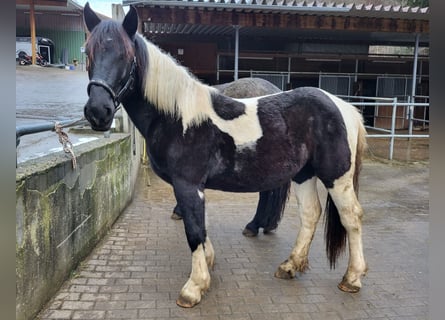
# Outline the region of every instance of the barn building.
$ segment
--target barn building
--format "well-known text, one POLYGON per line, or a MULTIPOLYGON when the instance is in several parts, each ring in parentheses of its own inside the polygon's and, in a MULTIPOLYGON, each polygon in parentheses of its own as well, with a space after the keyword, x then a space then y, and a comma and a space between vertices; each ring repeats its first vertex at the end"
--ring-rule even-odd
POLYGON ((335 3, 322 1, 278 0, 123 0, 123 5, 134 5, 141 20, 141 32, 172 55, 205 82, 212 84, 228 82, 241 77, 258 76, 269 79, 284 90, 306 85, 322 87, 336 94, 374 96, 398 96, 403 99, 410 95, 414 70, 416 81, 416 95, 428 95, 429 79, 429 8, 335 3))
POLYGON ((69 64, 85 62, 85 57, 81 49, 83 47, 86 37, 83 16, 83 7, 72 0, 16 0, 16 34, 18 42, 30 42, 32 37, 31 33, 35 32, 37 51, 45 55, 50 63, 57 64, 69 64), (41 39, 47 39, 51 45, 40 44, 41 39))

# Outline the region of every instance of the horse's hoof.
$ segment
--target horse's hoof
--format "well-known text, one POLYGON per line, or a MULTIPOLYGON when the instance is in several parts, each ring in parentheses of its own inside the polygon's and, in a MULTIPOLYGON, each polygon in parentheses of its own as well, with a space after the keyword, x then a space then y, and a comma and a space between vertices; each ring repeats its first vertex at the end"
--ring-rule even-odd
POLYGON ((173 212, 171 216, 171 219, 176 220, 182 220, 182 217, 177 214, 178 213, 173 212))
POLYGON ((293 279, 295 277, 295 273, 294 273, 290 271, 286 271, 279 267, 275 273, 274 275, 276 278, 283 279, 293 279))
POLYGON ((355 293, 359 292, 361 288, 359 287, 348 283, 343 279, 338 285, 338 287, 341 291, 349 293, 355 293))
POLYGON ((277 227, 272 227, 274 228, 264 228, 263 231, 264 234, 267 235, 273 234, 277 227))
POLYGON ((181 296, 180 295, 176 301, 176 304, 181 307, 184 308, 191 308, 195 306, 195 305, 199 303, 199 300, 198 302, 194 302, 190 301, 185 298, 181 296))
POLYGON ((244 236, 249 237, 254 237, 258 235, 258 230, 256 231, 250 230, 252 229, 245 228, 242 233, 244 236))

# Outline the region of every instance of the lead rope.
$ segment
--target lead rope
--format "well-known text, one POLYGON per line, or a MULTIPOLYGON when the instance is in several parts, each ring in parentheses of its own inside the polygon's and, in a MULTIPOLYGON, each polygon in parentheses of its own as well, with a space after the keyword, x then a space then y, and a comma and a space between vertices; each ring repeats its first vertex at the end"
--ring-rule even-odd
POLYGON ((73 145, 70 140, 67 133, 63 131, 63 126, 56 122, 55 125, 55 131, 59 137, 59 141, 62 145, 63 149, 65 153, 69 153, 71 156, 73 169, 76 169, 77 165, 77 162, 76 157, 73 150, 73 145))

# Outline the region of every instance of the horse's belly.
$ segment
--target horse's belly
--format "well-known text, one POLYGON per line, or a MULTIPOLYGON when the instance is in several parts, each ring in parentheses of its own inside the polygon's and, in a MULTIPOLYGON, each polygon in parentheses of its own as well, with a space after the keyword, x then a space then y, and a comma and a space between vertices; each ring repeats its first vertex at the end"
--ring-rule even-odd
POLYGON ((226 170, 222 173, 208 178, 206 182, 206 188, 232 192, 258 192, 273 189, 279 187, 288 182, 298 173, 299 169, 296 164, 288 164, 280 167, 280 170, 258 170, 254 168, 251 170, 244 170, 238 171, 236 167, 231 170, 226 170))

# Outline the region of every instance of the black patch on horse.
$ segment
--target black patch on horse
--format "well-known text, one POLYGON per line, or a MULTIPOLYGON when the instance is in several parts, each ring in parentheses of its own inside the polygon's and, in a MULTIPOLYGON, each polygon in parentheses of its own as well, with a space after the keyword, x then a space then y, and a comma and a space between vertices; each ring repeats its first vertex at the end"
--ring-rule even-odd
POLYGON ((245 113, 245 105, 242 103, 234 100, 224 95, 218 94, 213 94, 212 99, 213 107, 218 116, 225 120, 232 120, 237 118, 245 113))

